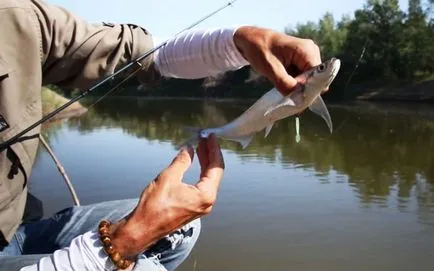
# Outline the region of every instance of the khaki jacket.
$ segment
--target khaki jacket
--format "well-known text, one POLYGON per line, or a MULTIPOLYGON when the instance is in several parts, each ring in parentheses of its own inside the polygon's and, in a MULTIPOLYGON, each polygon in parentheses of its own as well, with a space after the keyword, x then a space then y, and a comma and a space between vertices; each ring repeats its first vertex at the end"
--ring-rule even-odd
MULTIPOLYGON (((45 84, 55 84, 60 86, 75 87, 83 89, 87 88, 122 65, 138 57, 153 46, 151 35, 143 28, 129 24, 110 25, 106 24, 90 24, 64 9, 50 5, 40 0, 0 0, 0 142, 4 142, 41 118, 41 86, 45 84)), ((37 136, 12 145, 6 150, 0 153, 0 250, 8 244, 17 228, 22 222, 27 193, 27 186, 38 147, 37 136)), ((139 79, 143 82, 159 77, 153 68, 151 56, 142 61, 142 69, 138 74, 139 79)), ((39 127, 29 132, 26 136, 38 135, 39 127)))

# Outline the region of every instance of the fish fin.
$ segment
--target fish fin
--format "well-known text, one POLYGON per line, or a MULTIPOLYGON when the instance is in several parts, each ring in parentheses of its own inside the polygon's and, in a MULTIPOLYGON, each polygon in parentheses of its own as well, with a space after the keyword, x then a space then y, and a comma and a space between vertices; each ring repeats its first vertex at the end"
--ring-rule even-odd
POLYGON ((332 122, 330 115, 326 106, 321 96, 318 96, 316 100, 313 101, 313 102, 309 107, 310 110, 316 114, 320 116, 324 119, 327 124, 328 128, 330 129, 330 133, 332 133, 333 129, 332 122))
POLYGON ((264 138, 266 138, 269 134, 272 128, 273 128, 274 122, 270 124, 265 128, 265 134, 264 138))
POLYGON ((200 131, 203 129, 196 127, 191 127, 185 126, 187 127, 183 127, 183 130, 188 133, 190 134, 190 138, 189 138, 185 141, 177 146, 176 148, 179 149, 189 146, 196 146, 199 142, 200 136, 199 138, 200 131))
POLYGON ((242 137, 234 138, 232 140, 237 142, 241 144, 243 149, 245 149, 251 142, 253 138, 253 135, 250 135, 242 137))
POLYGON ((282 109, 283 110, 287 110, 289 106, 290 107, 295 107, 296 106, 294 101, 289 97, 285 97, 276 105, 269 109, 264 113, 264 117, 268 117, 274 120, 278 120, 279 118, 279 116, 283 115, 282 109))

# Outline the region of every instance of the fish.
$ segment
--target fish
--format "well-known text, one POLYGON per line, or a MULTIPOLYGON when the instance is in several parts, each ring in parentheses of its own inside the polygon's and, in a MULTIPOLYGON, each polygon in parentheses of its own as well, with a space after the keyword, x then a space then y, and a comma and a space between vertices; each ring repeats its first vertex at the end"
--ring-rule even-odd
MULTIPOLYGON (((275 88, 273 88, 261 96, 258 100, 239 116, 232 121, 222 126, 211 128, 185 127, 185 130, 192 136, 180 146, 192 145, 196 145, 200 138, 206 138, 212 134, 221 139, 238 142, 244 150, 251 142, 255 134, 264 130, 265 139, 270 133, 275 123, 280 120, 293 116, 298 116, 308 108, 309 110, 323 118, 332 134, 333 126, 331 118, 327 108, 321 96, 321 94, 327 90, 337 75, 340 69, 341 63, 340 59, 334 57, 306 71, 295 78, 299 84, 287 95, 284 95, 275 88)), ((299 128, 297 124, 297 134, 299 128)))

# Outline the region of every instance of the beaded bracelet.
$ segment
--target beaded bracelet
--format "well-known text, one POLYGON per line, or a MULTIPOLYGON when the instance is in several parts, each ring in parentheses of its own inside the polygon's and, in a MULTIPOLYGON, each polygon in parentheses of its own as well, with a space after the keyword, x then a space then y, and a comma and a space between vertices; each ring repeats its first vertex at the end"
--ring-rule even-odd
POLYGON ((129 267, 132 263, 132 261, 125 259, 123 259, 119 252, 115 251, 111 243, 110 232, 110 228, 111 224, 110 222, 106 220, 102 220, 99 225, 98 232, 99 230, 100 240, 103 244, 104 250, 111 260, 116 267, 120 269, 125 269, 129 267))

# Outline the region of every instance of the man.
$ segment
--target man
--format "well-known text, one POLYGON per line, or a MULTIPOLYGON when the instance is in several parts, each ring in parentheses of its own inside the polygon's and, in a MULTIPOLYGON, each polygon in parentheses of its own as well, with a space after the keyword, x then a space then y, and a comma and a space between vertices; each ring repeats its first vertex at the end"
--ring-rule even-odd
MULTIPOLYGON (((48 219, 30 223, 23 217, 28 189, 27 183, 35 157, 38 141, 34 136, 41 130, 38 126, 18 142, 9 146, 0 153, 0 270, 16 270, 25 266, 24 270, 112 270, 118 268, 134 270, 173 270, 188 256, 198 237, 200 229, 200 217, 209 214, 216 200, 218 188, 224 171, 224 161, 215 136, 200 141, 197 151, 202 171, 195 186, 182 183, 183 174, 190 166, 194 153, 192 148, 183 149, 174 159, 144 190, 139 200, 128 200, 108 202, 87 206, 69 208, 48 219), (105 218, 108 222, 100 223, 105 218)), ((153 37, 145 29, 131 24, 108 25, 91 25, 62 8, 50 5, 40 0, 0 0, 1 35, 0 48, 0 142, 4 142, 41 118, 40 84, 53 84, 84 89, 90 86, 103 76, 110 74, 117 68, 136 58, 154 46, 153 37)), ((241 26, 236 28, 192 30, 173 38, 166 46, 141 62, 141 69, 137 76, 144 83, 156 82, 160 77, 199 78, 251 65, 255 70, 269 79, 283 95, 289 93, 297 82, 286 70, 291 68, 301 72, 321 63, 319 48, 311 41, 289 36, 258 27, 241 26)))

